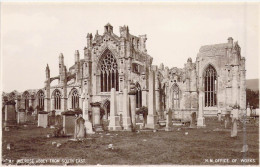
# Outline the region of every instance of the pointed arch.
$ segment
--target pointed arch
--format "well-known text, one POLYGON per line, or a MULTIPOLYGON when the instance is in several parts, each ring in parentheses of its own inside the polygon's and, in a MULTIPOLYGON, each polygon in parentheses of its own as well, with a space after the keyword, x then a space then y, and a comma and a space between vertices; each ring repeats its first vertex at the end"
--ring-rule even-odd
POLYGON ((56 110, 60 110, 61 108, 61 92, 57 89, 55 89, 52 94, 52 98, 54 99, 54 109, 56 110))
POLYGON ((217 72, 213 65, 209 64, 204 70, 203 74, 204 84, 204 89, 205 95, 204 93, 205 99, 204 97, 205 103, 204 101, 205 107, 213 107, 217 105, 217 72))
POLYGON ((111 88, 115 88, 117 92, 119 89, 119 79, 118 74, 119 76, 118 69, 118 65, 117 61, 115 57, 109 49, 106 49, 103 53, 99 61, 98 68, 99 66, 100 74, 100 80, 101 92, 110 92, 111 88))
POLYGON ((180 108, 180 90, 178 85, 177 84, 173 84, 172 88, 171 86, 172 101, 172 109, 176 109, 180 108))
POLYGON ((44 109, 44 101, 45 95, 43 91, 44 90, 40 90, 36 93, 38 94, 36 95, 39 108, 40 108, 44 109))
POLYGON ((25 91, 22 96, 22 97, 24 100, 24 109, 27 110, 29 109, 29 103, 30 95, 28 91, 25 91))
POLYGON ((77 89, 75 88, 74 87, 71 91, 69 96, 71 101, 71 108, 74 109, 79 108, 79 93, 77 89))
POLYGON ((135 85, 136 87, 136 108, 141 108, 142 106, 142 92, 140 84, 139 84, 137 81, 135 85))
POLYGON ((161 87, 160 92, 161 98, 162 110, 165 111, 166 109, 166 87, 165 83, 162 83, 163 86, 161 87))

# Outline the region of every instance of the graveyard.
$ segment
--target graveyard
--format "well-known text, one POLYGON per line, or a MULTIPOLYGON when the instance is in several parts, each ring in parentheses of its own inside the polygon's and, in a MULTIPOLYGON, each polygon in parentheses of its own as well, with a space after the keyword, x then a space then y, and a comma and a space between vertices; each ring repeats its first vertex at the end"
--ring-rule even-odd
POLYGON ((53 129, 49 127, 37 127, 37 124, 30 123, 18 125, 2 131, 2 164, 41 165, 58 165, 62 164, 73 165, 98 165, 96 164, 107 165, 113 164, 122 165, 144 165, 155 164, 172 165, 176 164, 181 165, 255 165, 259 164, 259 132, 258 123, 249 122, 244 125, 243 122, 237 121, 237 137, 231 137, 231 124, 225 126, 224 116, 220 122, 217 117, 206 117, 205 122, 206 126, 203 128, 192 127, 189 125, 178 125, 172 127, 170 131, 166 131, 164 126, 160 127, 156 130, 146 129, 142 129, 134 131, 110 131, 106 130, 87 135, 79 140, 74 140, 75 136, 71 135, 56 137, 52 135, 53 129), (243 152, 242 149, 246 142, 248 150, 243 152), (237 160, 232 162, 235 158, 237 160))

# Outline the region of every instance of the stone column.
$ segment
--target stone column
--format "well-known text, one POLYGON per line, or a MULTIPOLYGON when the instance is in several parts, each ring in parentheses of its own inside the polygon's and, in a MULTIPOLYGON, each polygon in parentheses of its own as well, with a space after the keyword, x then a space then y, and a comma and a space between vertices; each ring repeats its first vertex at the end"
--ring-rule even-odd
POLYGON ((204 97, 202 92, 200 92, 199 95, 199 110, 198 114, 197 127, 205 127, 206 125, 205 126, 205 121, 203 107, 204 101, 204 97))
POLYGON ((172 129, 173 124, 172 121, 172 113, 171 109, 169 109, 166 117, 166 126, 165 131, 171 131, 172 129))
POLYGON ((130 92, 128 93, 130 100, 130 105, 131 119, 133 131, 136 127, 136 93, 135 86, 132 82, 130 85, 130 92))
POLYGON ((120 118, 117 114, 117 105, 116 96, 116 92, 115 88, 112 88, 111 91, 111 96, 110 101, 111 99, 110 108, 110 120, 108 128, 108 130, 112 131, 121 130, 122 130, 121 126, 120 125, 120 118))
POLYGON ((148 111, 147 124, 147 128, 157 129, 156 128, 158 127, 157 122, 156 114, 155 99, 155 76, 154 71, 151 70, 149 74, 149 92, 148 111))
POLYGON ((131 123, 129 109, 129 99, 127 91, 127 89, 126 87, 123 91, 123 126, 124 130, 131 130, 131 123))

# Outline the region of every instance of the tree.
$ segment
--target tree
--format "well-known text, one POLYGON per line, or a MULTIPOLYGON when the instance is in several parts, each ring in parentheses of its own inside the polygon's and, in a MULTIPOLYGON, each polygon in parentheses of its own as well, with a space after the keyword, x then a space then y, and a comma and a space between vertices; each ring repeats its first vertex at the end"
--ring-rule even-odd
POLYGON ((259 108, 259 91, 254 91, 250 89, 246 89, 246 104, 250 103, 249 104, 251 107, 252 105, 254 109, 257 108, 259 108))

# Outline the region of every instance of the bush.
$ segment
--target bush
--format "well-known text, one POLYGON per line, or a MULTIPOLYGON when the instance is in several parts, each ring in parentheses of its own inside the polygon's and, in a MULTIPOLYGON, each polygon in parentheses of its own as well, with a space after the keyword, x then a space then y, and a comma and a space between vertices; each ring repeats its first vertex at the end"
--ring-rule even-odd
POLYGON ((136 113, 137 115, 142 114, 144 117, 148 115, 148 108, 144 106, 143 106, 137 110, 136 113))

